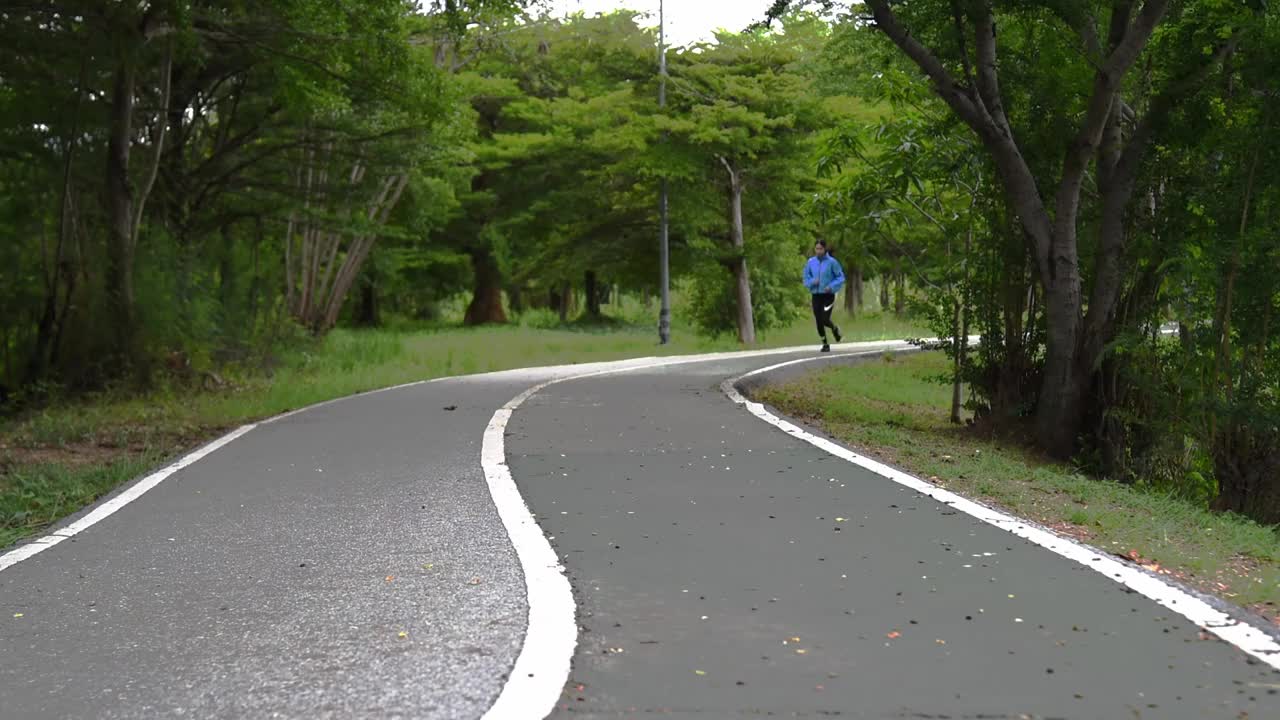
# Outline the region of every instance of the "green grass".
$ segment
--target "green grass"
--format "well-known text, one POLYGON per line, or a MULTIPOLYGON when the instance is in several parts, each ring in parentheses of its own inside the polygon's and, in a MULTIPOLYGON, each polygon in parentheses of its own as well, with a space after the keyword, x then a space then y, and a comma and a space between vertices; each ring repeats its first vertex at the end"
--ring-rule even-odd
MULTIPOLYGON (((216 392, 194 392, 187 388, 171 388, 140 396, 107 396, 54 406, 25 418, 0 425, 0 547, 35 532, 111 490, 115 485, 234 427, 319 402, 384 387, 440 377, 531 367, 741 349, 733 338, 705 339, 678 325, 668 346, 657 345, 656 330, 636 326, 629 317, 616 324, 574 326, 570 329, 541 329, 525 325, 474 329, 449 328, 412 331, 372 330, 337 330, 313 348, 291 352, 272 377, 257 376, 235 379, 232 389, 216 392)), ((888 315, 839 318, 848 340, 898 339, 921 334, 922 330, 888 315)), ((763 335, 758 347, 816 345, 810 321, 797 321, 794 326, 763 335)), ((524 321, 550 323, 549 316, 530 313, 524 321)))
POLYGON ((31 464, 6 472, 0 482, 0 549, 36 531, 53 521, 75 512, 120 484, 145 472, 157 463, 158 458, 150 453, 134 457, 127 457, 87 467, 73 468, 55 463, 31 464))
POLYGON ((1135 550, 1143 565, 1158 565, 1161 571, 1237 603, 1274 614, 1280 599, 1280 531, 1237 516, 1213 513, 1192 503, 1155 492, 1085 477, 1070 467, 1046 461, 1018 447, 987 440, 949 423, 950 388, 932 381, 946 370, 946 359, 937 353, 826 370, 816 383, 813 378, 761 389, 756 397, 788 414, 820 423, 832 435, 875 456, 964 495, 1001 505, 1013 513, 1082 539, 1102 549, 1127 556, 1135 550))

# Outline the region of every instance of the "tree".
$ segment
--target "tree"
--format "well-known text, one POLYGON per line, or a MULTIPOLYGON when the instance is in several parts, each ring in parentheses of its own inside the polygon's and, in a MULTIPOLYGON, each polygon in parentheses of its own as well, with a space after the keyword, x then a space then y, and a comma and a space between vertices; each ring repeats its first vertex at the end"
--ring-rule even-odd
POLYGON ((929 78, 937 94, 973 130, 993 159, 1011 209, 1017 214, 1045 292, 1048 327, 1045 369, 1035 418, 1040 446, 1061 458, 1071 455, 1087 411, 1087 393, 1096 365, 1114 334, 1115 312, 1125 266, 1125 216, 1152 137, 1180 98, 1191 92, 1238 42, 1240 33, 1230 28, 1242 20, 1243 7, 1226 7, 1217 12, 1197 13, 1194 3, 1181 4, 1171 26, 1173 34, 1196 34, 1207 26, 1214 41, 1210 54, 1197 53, 1183 66, 1162 68, 1162 81, 1148 98, 1124 89, 1127 76, 1170 11, 1174 0, 1114 3, 1107 13, 1095 13, 1087 6, 1034 2, 1002 13, 1003 27, 1016 29, 1020 22, 1041 23, 1048 17, 1077 35, 1084 49, 1082 60, 1094 67, 1091 86, 1082 105, 1068 95, 1051 114, 1069 117, 1077 108, 1083 116, 1063 154, 1054 191, 1050 193, 1029 163, 1006 108, 1006 90, 1002 90, 994 3, 985 1, 970 3, 920 3, 896 12, 886 0, 867 0, 876 28, 896 44, 929 78), (1100 204, 1092 289, 1086 301, 1080 244, 1082 192, 1090 165, 1096 166, 1100 204), (926 44, 930 39, 953 46, 945 61, 937 48, 926 44))
POLYGON ((731 271, 734 281, 733 304, 739 341, 745 345, 755 343, 759 303, 754 301, 747 240, 748 214, 744 209, 744 197, 749 189, 757 192, 758 214, 779 223, 799 221, 798 203, 788 203, 813 177, 805 166, 815 130, 825 122, 826 113, 811 91, 811 81, 793 69, 801 56, 785 39, 759 31, 740 35, 720 34, 718 46, 678 54, 672 61, 671 109, 660 125, 684 157, 686 176, 696 173, 720 186, 724 199, 724 230, 717 234, 721 244, 720 261, 731 271))

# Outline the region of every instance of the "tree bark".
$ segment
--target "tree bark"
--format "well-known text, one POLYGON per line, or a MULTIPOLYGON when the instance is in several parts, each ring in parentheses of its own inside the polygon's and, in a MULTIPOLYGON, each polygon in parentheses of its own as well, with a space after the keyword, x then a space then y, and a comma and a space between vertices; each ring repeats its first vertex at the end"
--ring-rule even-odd
POLYGON ((586 270, 584 273, 584 283, 587 313, 590 318, 597 319, 601 317, 600 289, 596 272, 593 270, 586 270))
POLYGON ((855 316, 860 308, 861 290, 861 271, 855 266, 851 266, 846 272, 848 283, 847 287, 845 291, 844 304, 846 312, 851 316, 855 316))
POLYGON ((371 328, 380 326, 380 307, 376 284, 373 279, 366 276, 360 284, 360 300, 357 308, 355 321, 358 326, 371 328))
POLYGON ((894 311, 896 317, 901 318, 905 315, 906 290, 905 285, 905 274, 900 268, 895 271, 894 278, 895 285, 894 292, 894 311))
POLYGON ((105 270, 107 298, 105 318, 111 329, 112 341, 108 363, 118 373, 138 361, 138 332, 134 299, 133 194, 129 177, 132 144, 136 72, 135 61, 129 56, 117 61, 112 83, 104 193, 107 218, 107 248, 105 270))
POLYGON ((571 309, 571 304, 573 295, 572 290, 572 286, 566 282, 561 285, 557 299, 557 306, 559 314, 559 319, 562 324, 568 322, 571 309))
POLYGON ((473 298, 466 312, 464 323, 469 326, 477 326, 487 324, 502 324, 508 322, 502 303, 502 288, 501 275, 496 261, 488 247, 471 252, 471 256, 474 275, 473 298))
POLYGON ((882 271, 880 277, 880 301, 881 311, 887 313, 891 307, 890 288, 890 274, 886 271, 882 271))
POLYGON ((952 393, 950 420, 952 424, 961 424, 962 390, 963 349, 962 344, 963 302, 957 301, 954 308, 952 328, 952 342, 954 343, 955 353, 953 372, 952 393))
POLYGON ((230 319, 233 315, 237 291, 234 253, 235 249, 233 227, 229 224, 224 224, 221 229, 221 234, 223 242, 219 259, 218 272, 219 287, 218 296, 225 318, 230 319))
MULTIPOLYGON (((1098 291, 1101 304, 1088 307, 1093 315, 1086 343, 1077 239, 1081 194, 1086 171, 1114 117, 1117 92, 1125 75, 1141 53, 1170 5, 1170 0, 1147 0, 1130 23, 1132 3, 1122 3, 1113 9, 1109 47, 1104 49, 1089 18, 1075 27, 1096 59, 1094 85, 1083 120, 1067 151, 1054 199, 1055 213, 1050 218, 1042 193, 1013 135, 1003 107, 999 84, 994 11, 989 1, 974 4, 968 14, 973 22, 977 71, 972 88, 961 84, 927 47, 902 24, 887 0, 866 0, 875 18, 875 25, 931 78, 936 92, 979 137, 994 160, 1008 201, 1022 224, 1044 288, 1048 329, 1045 368, 1036 415, 1038 445, 1058 458, 1070 457, 1083 417, 1085 393, 1096 357, 1090 356, 1106 345, 1106 320, 1114 310, 1113 288, 1105 280, 1119 269, 1123 246, 1101 248, 1099 274, 1105 283, 1098 291)), ((1145 137, 1126 151, 1135 165, 1143 153, 1145 137)), ((1129 204, 1121 183, 1115 190, 1121 210, 1129 204)), ((1158 117, 1159 108, 1153 107, 1146 120, 1158 117)))
POLYGON ((744 188, 740 171, 722 156, 721 161, 729 174, 730 182, 730 203, 733 246, 736 254, 733 267, 736 283, 736 295, 738 338, 743 345, 754 345, 756 341, 749 270, 746 256, 742 204, 744 188))
POLYGON ((518 285, 512 285, 507 289, 508 301, 511 313, 517 316, 523 313, 525 309, 524 298, 524 291, 522 287, 518 285))

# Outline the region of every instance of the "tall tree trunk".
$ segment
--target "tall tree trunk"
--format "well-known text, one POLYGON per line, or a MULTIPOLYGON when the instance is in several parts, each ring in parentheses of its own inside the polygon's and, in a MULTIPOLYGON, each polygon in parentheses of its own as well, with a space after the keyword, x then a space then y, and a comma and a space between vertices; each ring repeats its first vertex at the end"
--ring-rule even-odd
POLYGON ((110 326, 112 341, 109 362, 115 372, 133 365, 139 360, 138 331, 134 298, 133 195, 129 176, 132 145, 136 70, 133 58, 126 57, 119 60, 114 71, 109 118, 109 128, 104 195, 107 218, 107 247, 105 273, 107 298, 105 320, 110 326))
POLYGON ((974 232, 972 221, 973 204, 970 208, 970 220, 965 239, 964 250, 964 273, 956 301, 955 335, 954 339, 956 350, 951 418, 953 425, 962 423, 961 411, 963 403, 963 383, 968 361, 967 357, 969 346, 970 320, 968 309, 968 295, 971 284, 970 272, 974 232))
POLYGON ((950 422, 954 424, 961 424, 962 391, 963 379, 962 374, 964 358, 963 354, 964 350, 962 346, 963 303, 958 300, 955 304, 952 325, 952 340, 955 353, 953 372, 952 395, 950 418, 950 422))
POLYGON ((359 302, 356 312, 355 322, 358 326, 371 328, 380 326, 380 309, 376 282, 366 274, 360 282, 360 289, 359 302))
POLYGON ((905 274, 900 267, 895 270, 894 277, 895 288, 894 289, 894 308, 895 316, 900 318, 904 316, 905 312, 906 289, 905 288, 905 274))
POLYGON ((560 323, 567 323, 569 319, 573 294, 571 285, 567 282, 561 284, 556 300, 560 323))
POLYGON ((584 273, 584 283, 587 313, 590 318, 596 319, 601 318, 600 289, 596 272, 593 270, 586 270, 584 273))
MULTIPOLYGON (((1045 365, 1036 414, 1037 437, 1041 448, 1058 458, 1067 458, 1072 456, 1084 413, 1084 398, 1091 368, 1082 368, 1078 362, 1080 311, 1080 287, 1077 273, 1075 281, 1060 279, 1049 286, 1045 293, 1045 308, 1047 323, 1045 365)), ((1061 269, 1064 274, 1071 274, 1075 268, 1061 269)))
POLYGON ((221 231, 223 243, 221 250, 218 267, 219 285, 218 297, 223 311, 224 322, 231 323, 235 310, 237 291, 237 281, 235 265, 235 242, 232 224, 223 224, 221 231))
POLYGON ((846 312, 851 316, 856 315, 859 308, 858 302, 860 293, 860 270, 855 266, 851 266, 846 272, 848 279, 848 284, 845 290, 844 305, 846 312))
POLYGON ((502 288, 501 275, 496 261, 488 247, 471 252, 471 257, 474 276, 473 298, 466 312, 464 323, 469 326, 506 323, 507 319, 502 302, 502 288))
POLYGON ((886 270, 880 273, 880 285, 879 289, 881 312, 888 312, 891 306, 890 289, 890 275, 886 270))
MULTIPOLYGON (((1127 73, 1141 55, 1171 4, 1170 0, 1147 0, 1139 7, 1131 2, 1113 3, 1106 48, 1098 37, 1096 19, 1084 13, 1074 28, 1096 56, 1093 87, 1075 136, 1067 147, 1052 213, 1016 140, 1004 108, 999 79, 995 10, 990 1, 971 5, 976 64, 964 63, 965 76, 959 79, 899 18, 888 0, 867 0, 878 30, 884 33, 932 80, 935 92, 979 137, 994 161, 1007 199, 1022 224, 1041 279, 1049 331, 1045 366, 1036 418, 1037 440, 1041 448, 1062 459, 1070 455, 1084 418, 1085 389, 1096 358, 1106 344, 1118 289, 1108 279, 1117 273, 1123 260, 1123 243, 1106 235, 1096 261, 1094 294, 1084 319, 1077 239, 1081 194, 1091 159, 1101 145, 1108 123, 1114 122, 1118 91, 1127 73)), ((1169 83, 1150 103, 1123 152, 1111 154, 1115 167, 1099 167, 1099 179, 1112 172, 1136 172, 1155 126, 1164 119, 1183 96, 1195 90, 1220 59, 1232 50, 1242 35, 1236 31, 1190 73, 1169 83)))
POLYGON ((738 338, 743 345, 754 345, 756 341, 749 270, 746 256, 742 200, 744 189, 740 171, 722 157, 721 160, 730 176, 732 242, 736 255, 733 268, 736 282, 736 295, 738 338))

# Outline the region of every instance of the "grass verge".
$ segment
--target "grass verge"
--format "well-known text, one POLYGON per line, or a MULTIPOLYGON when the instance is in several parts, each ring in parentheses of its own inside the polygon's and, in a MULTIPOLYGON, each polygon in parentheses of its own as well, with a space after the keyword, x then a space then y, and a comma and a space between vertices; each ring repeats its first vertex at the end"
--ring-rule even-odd
MULTIPOLYGON (((543 329, 513 326, 472 329, 334 331, 315 347, 293 352, 273 375, 240 377, 224 390, 204 393, 185 387, 170 387, 142 396, 100 396, 48 408, 29 416, 0 424, 0 548, 33 534, 100 497, 118 485, 237 426, 331 399, 419 380, 537 366, 568 364, 742 349, 731 338, 705 339, 677 326, 672 344, 659 347, 653 330, 629 325, 580 325, 573 329, 543 329)), ((923 332, 891 315, 866 315, 841 322, 848 340, 900 339, 923 332)), ((760 348, 816 343, 810 322, 799 321, 791 327, 762 336, 760 348)))
POLYGON ((1190 502, 1130 486, 1084 477, 1071 467, 1045 461, 1023 449, 988 440, 949 423, 950 389, 932 380, 946 371, 946 359, 939 354, 924 354, 825 370, 800 380, 763 388, 754 395, 786 414, 816 424, 833 437, 869 455, 963 495, 1006 510, 1256 612, 1280 625, 1280 528, 1266 527, 1236 515, 1212 513, 1190 502))

